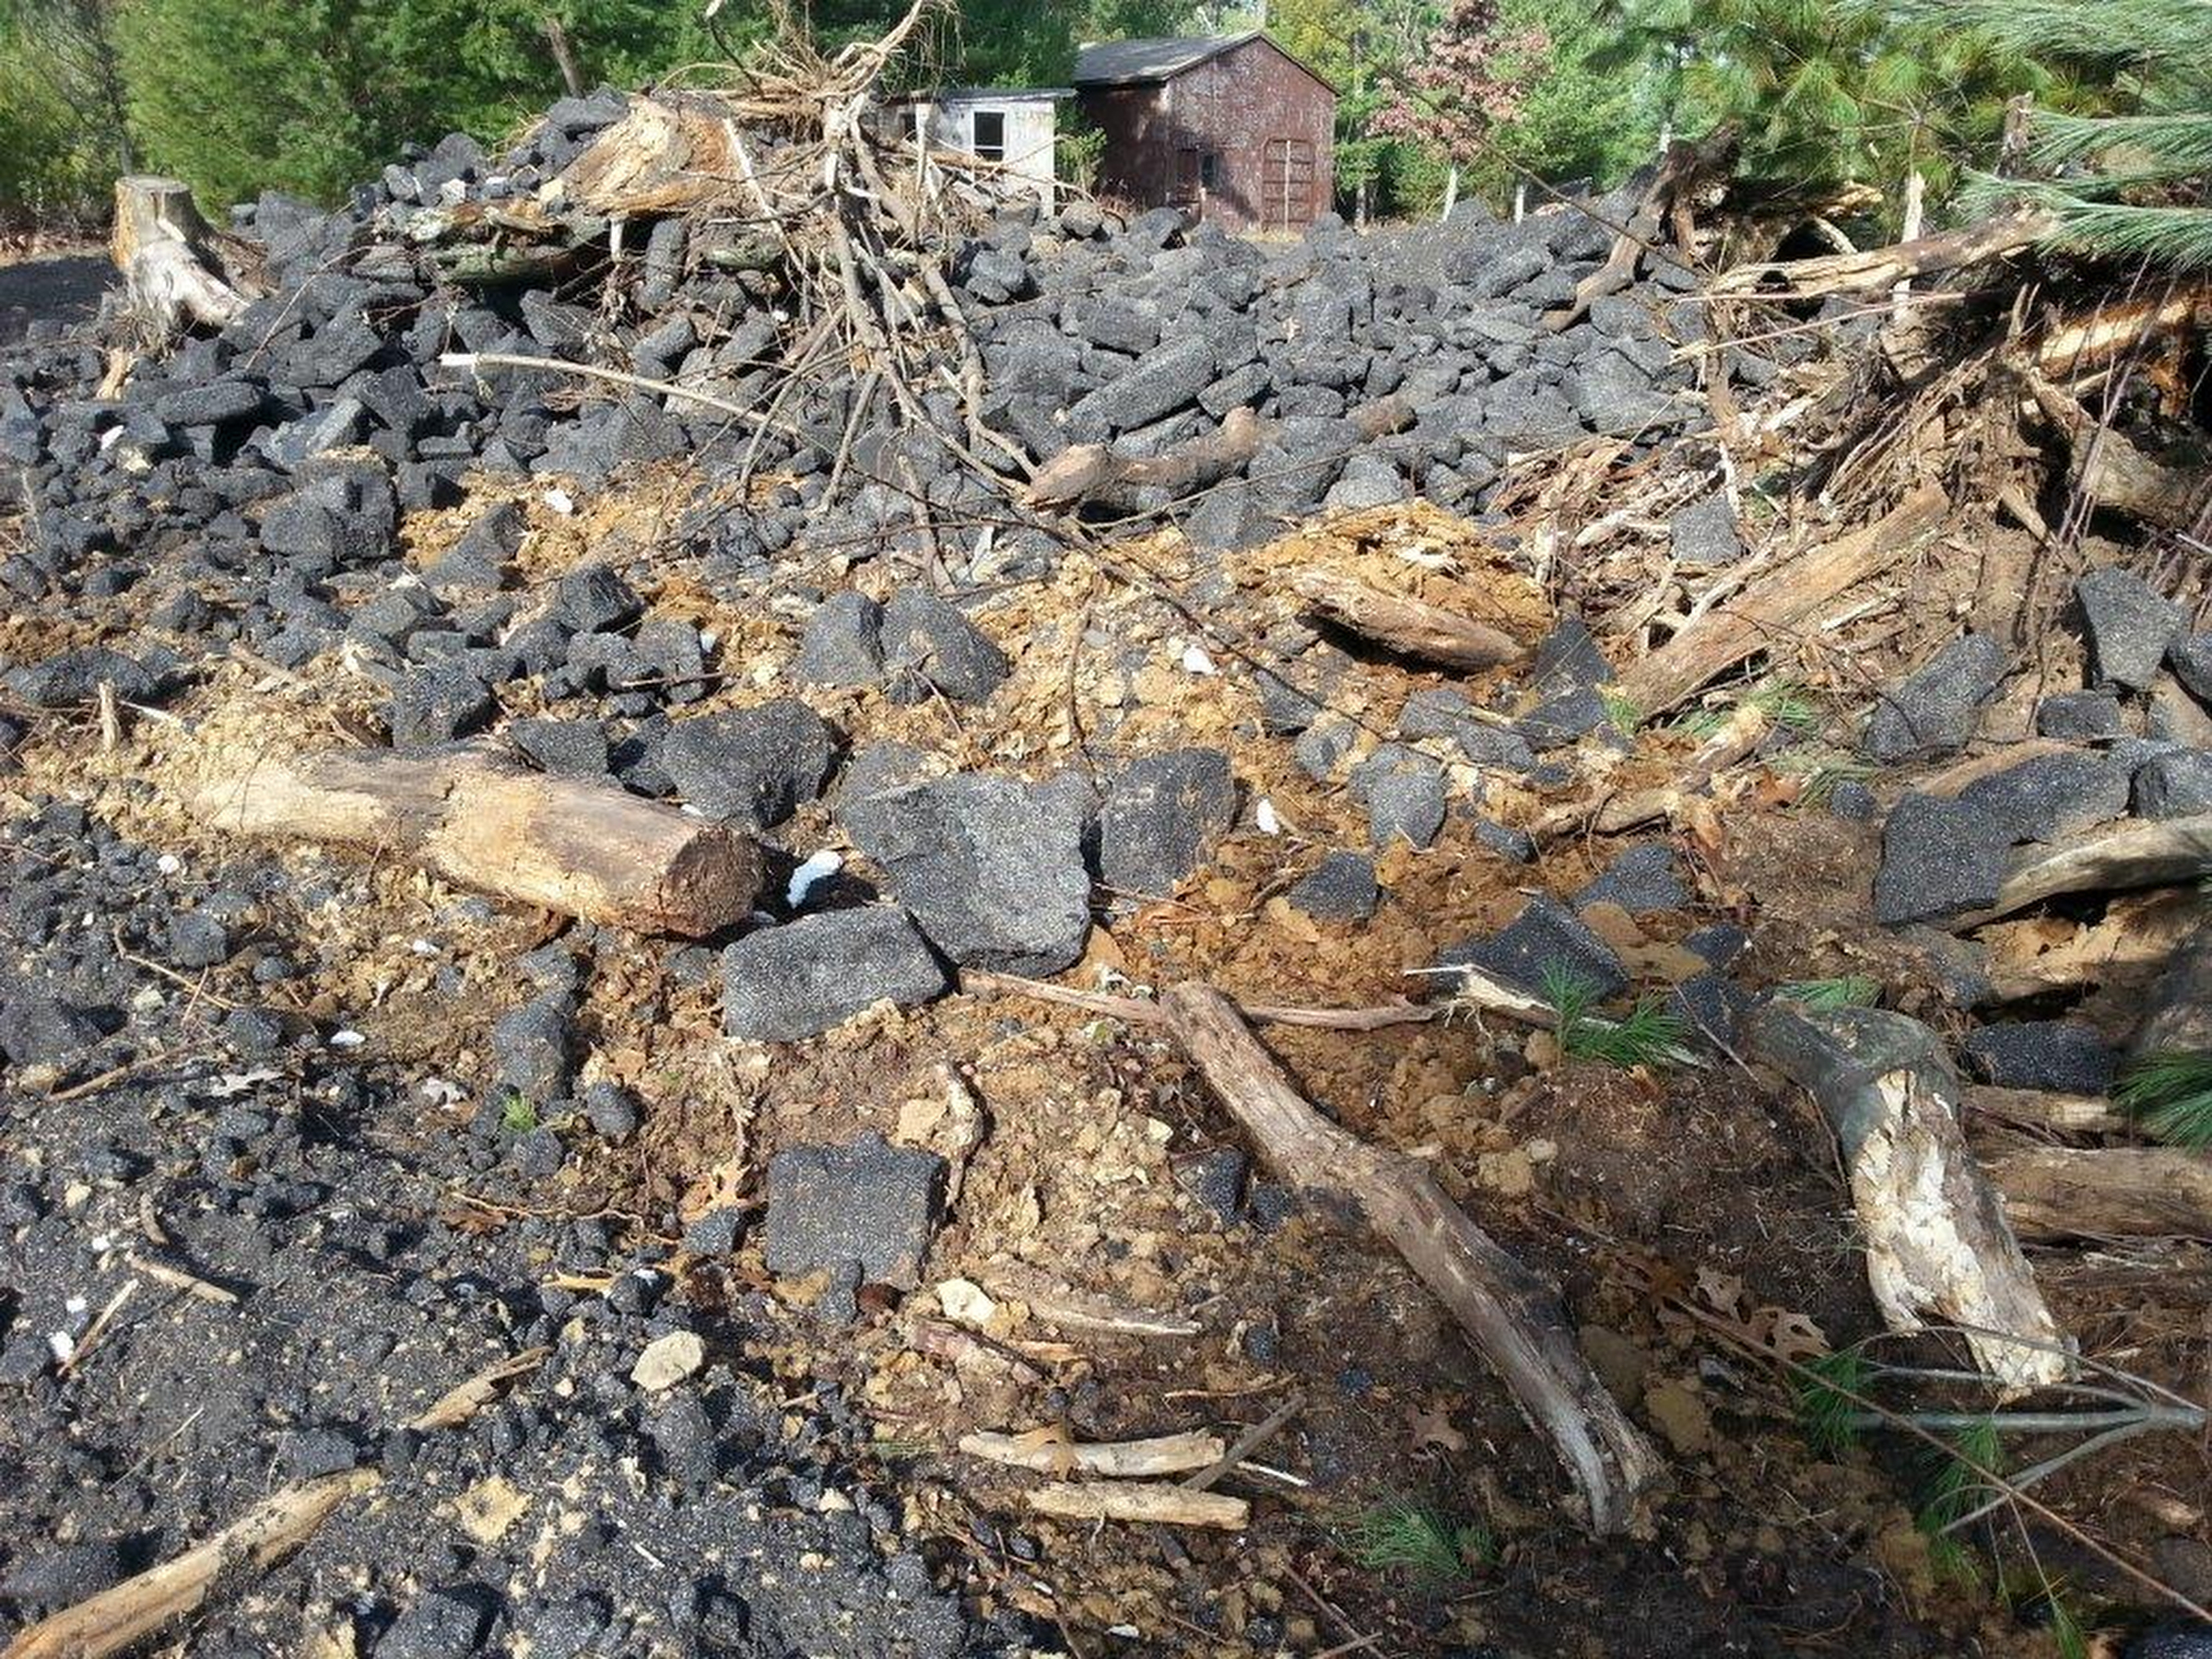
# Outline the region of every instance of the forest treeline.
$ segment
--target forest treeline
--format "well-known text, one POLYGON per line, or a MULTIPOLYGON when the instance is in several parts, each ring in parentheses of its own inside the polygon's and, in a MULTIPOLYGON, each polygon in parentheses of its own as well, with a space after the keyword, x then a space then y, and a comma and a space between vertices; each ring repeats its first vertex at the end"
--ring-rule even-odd
MULTIPOLYGON (((1891 229, 1914 173, 1934 213, 1997 158, 2008 108, 2028 100, 2044 128, 2078 137, 2059 165, 2084 171, 2079 136, 2116 112, 2134 121, 2128 143, 2176 143, 2174 110, 2194 134, 2205 117, 2203 0, 951 0, 915 72, 966 85, 1065 85, 1078 41, 1135 35, 1225 32, 1262 26, 1339 88, 1338 206, 1348 214, 1427 214, 1453 188, 1503 205, 1528 181, 1614 182, 1676 137, 1736 123, 1746 171, 1813 188, 1863 182, 1883 193, 1872 214, 1891 229)), ((496 143, 575 82, 622 86, 723 77, 782 24, 761 0, 0 0, 0 218, 41 223, 98 220, 115 173, 151 170, 185 178, 212 209, 273 187, 329 203, 416 144, 457 129, 496 143)), ((818 0, 802 20, 828 41, 881 33, 901 8, 897 0, 818 0)), ((2145 168, 2124 155, 2100 169, 2140 184, 2145 168)))

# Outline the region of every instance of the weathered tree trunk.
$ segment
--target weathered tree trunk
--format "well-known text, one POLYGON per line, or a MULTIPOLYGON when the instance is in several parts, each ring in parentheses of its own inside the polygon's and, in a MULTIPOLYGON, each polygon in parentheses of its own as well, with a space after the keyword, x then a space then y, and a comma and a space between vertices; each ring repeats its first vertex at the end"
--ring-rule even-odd
POLYGON ((1585 1502, 1591 1529, 1603 1535, 1622 1529, 1635 1513, 1640 1494, 1663 1467, 1656 1453, 1613 1399, 1575 1345, 1552 1289, 1472 1223, 1415 1159, 1369 1146, 1325 1118, 1295 1089, 1281 1067, 1252 1035, 1229 998, 1210 986, 1188 982, 1168 990, 1160 1000, 1167 1022, 1225 1106, 1250 1135, 1268 1165, 1325 1217, 1360 1219, 1387 1240, 1452 1312, 1567 1465, 1585 1502))
POLYGON ((2016 857, 1992 907, 1948 920, 1944 925, 1954 932, 1966 930, 2053 897, 2073 893, 2127 889, 2183 883, 2212 874, 2212 813, 2179 818, 2127 822, 2053 848, 2030 847, 2016 857))
POLYGON ((571 97, 582 97, 587 90, 582 75, 565 29, 559 18, 548 14, 541 20, 541 27, 568 95, 571 97))
POLYGON ((130 303, 164 333, 173 332, 184 322, 219 329, 248 304, 248 298, 212 266, 213 232, 196 210, 186 184, 174 179, 133 174, 117 180, 111 251, 114 265, 124 276, 130 303))
POLYGON ((1393 652, 1465 672, 1475 672, 1520 661, 1527 648, 1498 629, 1425 602, 1390 593, 1326 571, 1307 568, 1293 577, 1293 589, 1324 618, 1393 652))
POLYGON ((597 923, 649 933, 704 937, 747 916, 761 882, 761 857, 756 844, 732 830, 605 784, 530 772, 488 746, 468 745, 420 756, 363 748, 265 762, 202 790, 194 807, 212 826, 246 834, 320 841, 404 853, 435 874, 461 885, 597 923))
POLYGON ((1941 488, 1929 484, 1916 488, 1879 522, 1795 559, 1697 620, 1622 675, 1618 685, 1641 715, 1649 716, 1670 709, 1721 674, 1766 650, 1789 648, 1837 597, 1905 559, 1922 534, 1936 523, 1947 503, 1941 488))
POLYGON ((2062 1337, 1994 1190, 1966 1144, 1959 1121, 1960 1085, 1939 1040, 1924 1025, 1903 1015, 1862 1007, 1814 1013, 1783 1000, 1770 1004, 1750 1022, 1749 1050, 1814 1095, 1837 1135, 1866 1249, 1869 1287, 1891 1330, 1918 1331, 1928 1315, 1966 1327, 1966 1341, 1983 1370, 2010 1391, 2022 1392, 2060 1381, 2069 1369, 2062 1337))

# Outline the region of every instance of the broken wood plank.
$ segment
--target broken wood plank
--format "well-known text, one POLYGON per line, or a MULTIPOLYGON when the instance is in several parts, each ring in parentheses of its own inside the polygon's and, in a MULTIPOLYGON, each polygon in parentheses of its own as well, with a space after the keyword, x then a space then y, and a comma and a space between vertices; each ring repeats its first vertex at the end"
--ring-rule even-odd
POLYGON ((1323 1116, 1292 1085, 1286 1072, 1247 1030, 1231 1000, 1208 984, 1188 983, 1170 988, 1160 999, 1169 1025, 1213 1090, 1251 1136, 1265 1162, 1325 1218, 1357 1217, 1386 1239, 1453 1315, 1566 1465, 1582 1497, 1591 1530, 1608 1535, 1630 1524, 1641 1494, 1663 1467, 1657 1453, 1615 1402, 1576 1346, 1553 1289, 1477 1227, 1414 1159, 1371 1147, 1323 1116))
POLYGON ((1993 1117, 2012 1124, 2073 1134, 2115 1134, 2127 1128, 2127 1121, 2107 1099, 1988 1085, 1966 1085, 1962 1091, 1962 1103, 1971 1115, 1993 1117))
POLYGON ((2023 252, 2053 230, 2053 220, 2041 212, 2028 211, 2004 215, 1959 229, 1868 250, 1805 259, 1742 265, 1724 273, 1709 287, 1712 294, 1769 298, 1815 298, 1836 294, 1887 294, 1896 284, 1924 276, 2006 257, 2023 252))
POLYGON ((1394 653, 1464 672, 1477 672, 1518 662, 1527 654, 1526 647, 1498 629, 1436 606, 1376 588, 1348 577, 1320 569, 1306 569, 1294 575, 1292 588, 1324 618, 1394 653))
POLYGON ((1088 1522, 1109 1521, 1202 1526, 1223 1530, 1241 1530, 1249 1524, 1249 1504, 1245 1500, 1171 1484, 1123 1482, 1090 1484, 1053 1482, 1030 1489, 1024 1496, 1031 1511, 1058 1519, 1088 1522))
POLYGON ((472 744, 419 755, 351 748, 263 762, 202 789, 192 806, 212 827, 253 836, 319 841, 406 854, 434 874, 460 885, 596 923, 648 933, 700 938, 747 916, 762 880, 758 845, 732 829, 629 794, 616 785, 533 772, 488 744, 472 744))
POLYGON ((1619 677, 1618 687, 1642 718, 1670 710, 1714 678, 1762 652, 1789 648, 1818 625, 1824 611, 1851 589, 1901 562, 1947 509, 1943 489, 1928 483, 1915 488, 1880 521, 1796 558, 1691 624, 1619 677))
POLYGON ((2212 813, 2171 819, 2126 822, 2058 847, 2030 847, 2016 857, 1991 907, 1950 919, 1943 924, 1953 932, 1970 929, 2052 898, 2077 892, 2112 891, 2189 882, 2212 873, 2212 813))
POLYGON ((2022 1144, 1985 1156, 1989 1176, 2004 1195, 2006 1213, 2022 1236, 2033 1239, 2150 1237, 2212 1238, 2212 1162, 2194 1150, 2171 1147, 2088 1148, 2022 1144))
POLYGON ((1218 1435, 1193 1432, 1122 1441, 1081 1443, 1043 1440, 1035 1434, 1015 1435, 975 1431, 961 1437, 958 1443, 960 1452, 994 1463, 1061 1477, 1077 1473, 1117 1479, 1151 1477, 1206 1469, 1225 1456, 1227 1443, 1218 1435))
POLYGON ((1780 998, 1759 1010, 1746 1030, 1749 1052, 1813 1094, 1835 1131, 1865 1247, 1869 1286, 1890 1330, 1918 1332, 1929 1315, 1959 1325, 1980 1368, 2012 1394, 2060 1382, 2071 1368, 2065 1343, 1996 1194, 1966 1144, 1959 1120, 1960 1085, 1939 1038, 1923 1023, 1893 1011, 1855 1007, 1817 1012, 1780 998))

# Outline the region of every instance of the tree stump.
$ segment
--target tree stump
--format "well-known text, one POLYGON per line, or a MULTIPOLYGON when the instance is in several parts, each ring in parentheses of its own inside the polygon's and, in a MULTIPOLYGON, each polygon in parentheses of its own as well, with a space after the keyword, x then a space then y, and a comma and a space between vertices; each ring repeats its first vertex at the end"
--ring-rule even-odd
POLYGON ((217 235, 196 210, 188 186, 177 179, 135 174, 116 181, 114 224, 110 249, 114 265, 124 276, 131 306, 167 334, 192 324, 218 329, 231 321, 248 303, 247 297, 217 269, 213 250, 217 235))

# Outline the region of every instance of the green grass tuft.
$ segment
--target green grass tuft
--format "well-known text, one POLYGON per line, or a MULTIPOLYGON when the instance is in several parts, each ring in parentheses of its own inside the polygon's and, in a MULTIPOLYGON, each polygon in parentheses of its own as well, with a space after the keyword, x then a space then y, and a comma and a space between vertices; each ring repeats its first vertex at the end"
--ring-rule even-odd
POLYGON ((1643 716, 1636 700, 1625 693, 1614 690, 1601 690, 1600 697, 1609 720, 1622 734, 1632 735, 1641 724, 1643 716))
POLYGON ((2140 1120, 2148 1133, 2173 1145, 2195 1148, 2212 1147, 2212 1053, 2177 1052, 2146 1056, 2132 1063, 2117 1083, 2113 1098, 2124 1111, 2140 1120))
POLYGON ((1873 1366, 1859 1348, 1841 1349, 1804 1360, 1802 1372, 1795 1375, 1793 1382, 1799 1425, 1817 1452, 1825 1456, 1835 1456, 1858 1442, 1859 1430, 1852 1418, 1860 1410, 1873 1374, 1873 1366))
POLYGON ((518 1091, 510 1091, 502 1103, 500 1120, 502 1129, 509 1134, 517 1135, 526 1134, 539 1127, 539 1115, 534 1103, 525 1096, 518 1091))
POLYGON ((1561 1052, 1569 1057, 1600 1062, 1623 1069, 1686 1062, 1691 1057, 1684 1045, 1688 1031, 1686 1022, 1654 995, 1641 997, 1630 1012, 1617 1019, 1595 1013, 1596 988, 1590 981, 1556 963, 1543 973, 1544 994, 1558 1016, 1557 1034, 1561 1052))
POLYGON ((1873 1006, 1878 1003, 1882 990, 1881 982, 1868 975, 1844 975, 1830 978, 1787 982, 1776 987, 1776 994, 1799 1003, 1812 1010, 1825 1012, 1850 1006, 1873 1006))
POLYGON ((1377 1505, 1363 1512, 1340 1528, 1345 1549, 1359 1565, 1371 1571, 1398 1571, 1431 1590, 1471 1581, 1477 1567, 1496 1561, 1496 1543, 1488 1529, 1476 1523, 1459 1520, 1436 1508, 1399 1500, 1377 1505))
POLYGON ((1849 752, 1818 744, 1802 744, 1779 753, 1771 763, 1776 771, 1801 779, 1799 805, 1819 806, 1830 800, 1838 784, 1847 782, 1861 782, 1874 774, 1875 767, 1849 752))
POLYGON ((1935 1454, 1934 1465, 1923 1487, 1914 1523, 1925 1539, 1932 1566, 1938 1576, 1967 1586, 1980 1586, 1981 1575, 1972 1551, 1948 1530, 1993 1495, 1985 1478, 1976 1468, 2002 1474, 2003 1447, 1994 1422, 1983 1421, 1953 1435, 1949 1453, 1935 1454))

